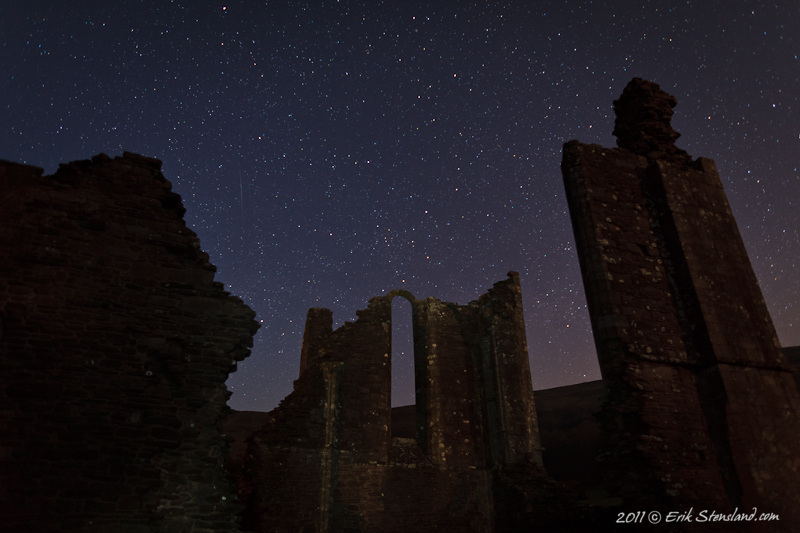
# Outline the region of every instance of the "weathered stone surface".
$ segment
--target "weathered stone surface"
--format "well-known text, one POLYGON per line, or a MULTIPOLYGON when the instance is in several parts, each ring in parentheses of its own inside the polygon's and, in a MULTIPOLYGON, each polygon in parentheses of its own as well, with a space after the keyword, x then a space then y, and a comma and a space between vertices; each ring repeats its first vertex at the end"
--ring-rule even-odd
POLYGON ((0 404, 1 477, 0 504, 3 531, 25 532, 96 531, 132 532, 137 531, 237 532, 241 508, 224 470, 228 444, 216 427, 227 411, 225 380, 238 362, 247 356, 257 327, 252 310, 213 281, 215 268, 182 218, 184 206, 160 171, 161 161, 129 153, 112 159, 102 153, 91 160, 64 164, 53 176, 42 176, 42 169, 0 160, 0 404))
POLYGON ((681 135, 670 126, 673 109, 677 104, 676 98, 661 90, 658 84, 635 77, 625 88, 620 98, 613 103, 616 115, 615 126, 613 133, 617 138, 617 147, 651 158, 667 156, 671 158, 691 159, 686 152, 676 147, 674 143, 681 135))
POLYGON ((357 312, 358 320, 332 332, 330 310, 312 308, 308 314, 301 358, 301 373, 293 391, 250 439, 240 486, 242 498, 248 507, 245 526, 258 531, 513 531, 554 520, 558 490, 544 475, 529 366, 518 274, 511 272, 508 280, 499 282, 487 293, 464 307, 430 298, 418 300, 405 291, 393 291, 383 297, 371 298, 368 308, 357 312), (397 296, 406 297, 412 304, 416 381, 416 429, 412 435, 392 436, 391 399, 391 299, 397 296))
POLYGON ((674 100, 652 83, 634 79, 615 103, 619 149, 610 149, 571 141, 564 146, 562 169, 601 370, 610 392, 602 417, 616 444, 620 490, 627 506, 673 508, 690 506, 727 512, 755 508, 780 515, 780 524, 738 524, 745 530, 790 531, 800 527, 800 396, 782 351, 713 161, 702 158, 694 161, 673 145, 676 135, 668 125, 674 100))

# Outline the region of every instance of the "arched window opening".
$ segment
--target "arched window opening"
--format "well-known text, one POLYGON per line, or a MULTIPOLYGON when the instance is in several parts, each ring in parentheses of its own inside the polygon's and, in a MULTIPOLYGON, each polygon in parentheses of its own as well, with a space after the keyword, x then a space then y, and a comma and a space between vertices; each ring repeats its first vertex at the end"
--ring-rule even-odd
POLYGON ((391 396, 392 400, 391 404, 393 408, 412 405, 416 405, 414 355, 412 316, 411 303, 403 297, 395 297, 392 301, 392 335, 391 376, 392 384, 391 396))

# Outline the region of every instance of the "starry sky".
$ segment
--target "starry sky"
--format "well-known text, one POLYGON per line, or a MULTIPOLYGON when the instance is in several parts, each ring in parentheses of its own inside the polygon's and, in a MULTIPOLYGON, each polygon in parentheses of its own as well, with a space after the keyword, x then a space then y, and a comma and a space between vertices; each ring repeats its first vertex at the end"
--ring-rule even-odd
MULTIPOLYGON (((800 345, 800 175, 800 2, 599 0, 473 2, 318 2, 94 1, 5 0, 0 9, 0 158, 39 166, 52 174, 59 163, 127 150, 163 160, 163 172, 183 199, 187 221, 218 268, 217 279, 254 309, 261 324, 251 355, 227 381, 233 409, 270 411, 289 393, 298 374, 301 340, 308 307, 331 308, 337 328, 371 298, 397 288, 461 304, 477 298, 513 269, 520 272, 533 383, 536 390, 600 379, 559 166, 563 143, 572 139, 614 147, 612 102, 632 77, 648 78, 679 99, 672 126, 683 135, 676 144, 694 156, 714 158, 783 346, 800 345)), ((394 299, 394 406, 414 403, 408 302, 394 299)))

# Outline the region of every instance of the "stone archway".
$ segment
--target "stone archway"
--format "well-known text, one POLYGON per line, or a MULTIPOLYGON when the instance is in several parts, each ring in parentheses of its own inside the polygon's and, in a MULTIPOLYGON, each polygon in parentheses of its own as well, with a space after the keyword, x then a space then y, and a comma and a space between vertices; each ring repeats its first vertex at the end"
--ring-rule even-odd
POLYGON ((391 319, 390 393, 391 423, 391 436, 418 440, 417 427, 417 409, 425 407, 421 404, 417 406, 419 399, 418 391, 420 383, 418 377, 419 364, 417 350, 418 340, 414 326, 416 310, 415 309, 416 299, 408 290, 396 289, 389 292, 385 297, 388 301, 391 319), (409 303, 395 301, 396 296, 409 303))

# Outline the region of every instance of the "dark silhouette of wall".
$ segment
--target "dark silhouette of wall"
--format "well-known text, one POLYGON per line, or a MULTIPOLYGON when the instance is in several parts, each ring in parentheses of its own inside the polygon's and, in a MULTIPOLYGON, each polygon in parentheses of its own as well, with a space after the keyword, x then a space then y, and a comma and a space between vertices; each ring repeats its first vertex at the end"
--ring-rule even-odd
POLYGON ((246 526, 259 531, 508 531, 552 520, 553 495, 553 486, 544 475, 530 374, 518 274, 511 271, 508 280, 499 282, 487 293, 464 307, 432 298, 420 300, 400 289, 370 300, 368 308, 357 312, 358 320, 333 331, 331 311, 313 307, 308 313, 301 357, 301 371, 293 392, 269 415, 266 423, 250 440, 242 484, 242 497, 248 507, 246 526), (416 435, 414 439, 391 436, 391 299, 398 296, 408 299, 412 304, 416 382, 416 435))
POLYGON ((618 483, 627 508, 710 509, 722 513, 756 509, 780 515, 780 522, 726 524, 727 530, 797 531, 800 524, 800 397, 781 348, 713 161, 692 158, 673 144, 679 135, 669 125, 676 100, 653 83, 634 78, 615 103, 617 148, 611 149, 572 141, 564 145, 562 170, 601 369, 610 394, 601 416, 616 445, 618 483))
POLYGON ((184 207, 160 171, 161 161, 128 153, 113 159, 101 154, 90 160, 63 164, 53 176, 43 176, 40 168, 0 161, 0 451, 0 530, 14 532, 178 532, 236 532, 242 507, 223 468, 229 446, 216 427, 227 411, 225 381, 238 362, 247 356, 257 327, 253 311, 213 281, 215 269, 182 219, 184 207))

